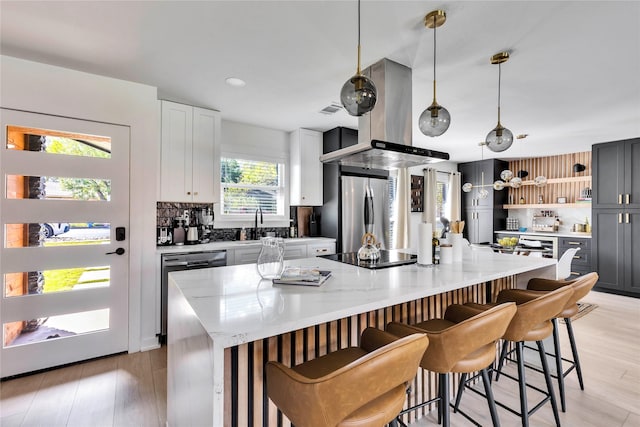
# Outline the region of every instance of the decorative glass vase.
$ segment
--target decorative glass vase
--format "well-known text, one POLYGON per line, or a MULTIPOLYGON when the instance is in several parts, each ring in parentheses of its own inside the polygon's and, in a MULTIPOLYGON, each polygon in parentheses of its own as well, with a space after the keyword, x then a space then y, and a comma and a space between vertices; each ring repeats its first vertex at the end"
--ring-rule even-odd
POLYGON ((259 273, 262 278, 267 279, 279 278, 283 272, 284 266, 284 243, 282 238, 268 237, 261 238, 261 249, 257 261, 257 268, 259 273))

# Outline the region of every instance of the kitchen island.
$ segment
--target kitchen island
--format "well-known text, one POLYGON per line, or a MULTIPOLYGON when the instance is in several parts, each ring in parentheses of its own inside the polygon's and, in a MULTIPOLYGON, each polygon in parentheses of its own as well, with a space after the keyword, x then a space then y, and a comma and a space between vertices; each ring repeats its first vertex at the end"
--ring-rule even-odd
MULTIPOLYGON (((390 321, 417 322, 441 315, 449 304, 471 301, 484 302, 501 289, 524 285, 530 277, 555 277, 555 260, 551 259, 495 254, 485 251, 465 251, 462 263, 426 267, 411 265, 378 270, 370 270, 319 258, 309 258, 287 261, 286 265, 322 268, 332 271, 332 277, 320 287, 272 284, 258 275, 255 264, 177 272, 170 274, 169 288, 167 416, 169 426, 196 425, 200 426, 267 425, 290 425, 288 421, 267 398, 263 375, 264 362, 276 359, 287 365, 294 365, 349 345, 356 345, 361 330, 368 326, 382 328, 390 321)), ((435 375, 419 370, 409 400, 421 400, 435 394, 435 375)), ((411 421, 418 414, 410 414, 407 419, 411 421)))

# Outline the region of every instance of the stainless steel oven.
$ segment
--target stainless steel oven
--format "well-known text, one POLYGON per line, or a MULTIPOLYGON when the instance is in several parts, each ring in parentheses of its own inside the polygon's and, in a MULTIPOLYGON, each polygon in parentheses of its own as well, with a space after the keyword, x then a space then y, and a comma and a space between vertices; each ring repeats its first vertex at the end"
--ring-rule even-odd
POLYGON ((161 331, 159 335, 161 344, 166 342, 167 330, 168 287, 168 275, 170 272, 177 271, 206 268, 225 266, 227 265, 227 254, 225 250, 219 250, 215 251, 205 251, 182 253, 163 254, 161 257, 161 331))

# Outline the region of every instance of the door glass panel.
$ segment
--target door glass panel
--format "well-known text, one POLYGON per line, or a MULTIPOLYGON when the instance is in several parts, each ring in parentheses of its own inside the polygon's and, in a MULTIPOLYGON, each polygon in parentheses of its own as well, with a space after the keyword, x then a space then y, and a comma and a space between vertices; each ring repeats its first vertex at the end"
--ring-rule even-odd
POLYGON ((3 324, 4 335, 3 338, 3 348, 36 343, 48 340, 69 337, 109 329, 109 321, 110 309, 95 310, 52 316, 44 318, 13 322, 3 324), (21 330, 19 333, 15 332, 21 330))
POLYGON ((15 175, 7 175, 6 184, 7 182, 6 195, 6 199, 28 199, 51 200, 66 200, 99 201, 106 202, 110 201, 111 195, 111 180, 92 178, 42 177, 15 175))
POLYGON ((102 158, 111 158, 111 138, 102 136, 79 134, 50 130, 12 126, 7 126, 7 149, 57 154, 102 158))
POLYGON ((97 267, 81 267, 39 271, 8 273, 4 275, 4 295, 6 298, 30 295, 36 295, 79 290, 107 287, 110 285, 110 266, 99 266, 97 267))
POLYGON ((44 247, 50 247, 76 245, 86 245, 107 244, 111 244, 110 223, 100 223, 96 222, 80 223, 59 223, 39 223, 5 224, 5 248, 44 247))

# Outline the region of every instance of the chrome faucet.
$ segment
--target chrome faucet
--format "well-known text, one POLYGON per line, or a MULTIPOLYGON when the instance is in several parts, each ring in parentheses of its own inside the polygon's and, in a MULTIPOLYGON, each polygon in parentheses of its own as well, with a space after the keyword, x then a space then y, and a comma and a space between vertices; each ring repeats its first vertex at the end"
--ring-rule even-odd
POLYGON ((258 207, 255 212, 255 216, 254 235, 254 239, 259 239, 258 232, 258 213, 260 213, 260 223, 262 226, 263 222, 263 213, 261 207, 258 207))

